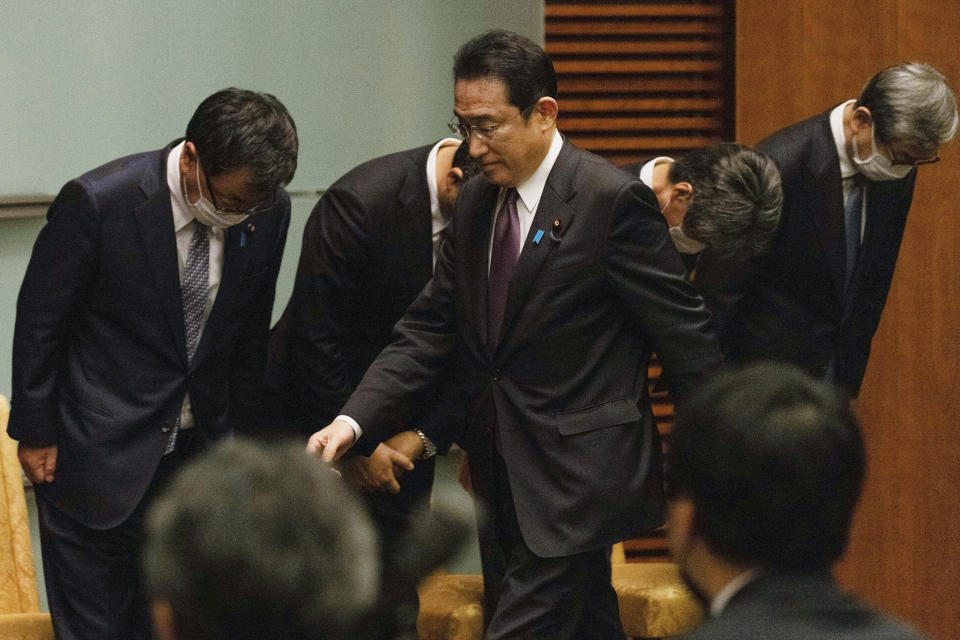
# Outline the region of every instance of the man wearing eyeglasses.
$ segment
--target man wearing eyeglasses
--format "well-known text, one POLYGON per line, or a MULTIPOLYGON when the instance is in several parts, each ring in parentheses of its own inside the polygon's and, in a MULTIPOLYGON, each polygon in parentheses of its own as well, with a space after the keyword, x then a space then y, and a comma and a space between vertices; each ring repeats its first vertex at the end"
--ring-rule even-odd
POLYGON ((488 620, 487 638, 623 638, 616 596, 610 582, 610 544, 661 524, 664 515, 659 442, 647 398, 646 366, 654 346, 681 391, 720 361, 705 305, 689 282, 652 192, 632 175, 576 147, 557 132, 557 89, 553 65, 540 47, 515 33, 492 30, 461 46, 454 63, 454 127, 469 143, 470 154, 480 162, 483 175, 462 186, 447 241, 440 252, 434 277, 396 326, 396 340, 377 357, 335 421, 309 438, 308 449, 331 461, 353 445, 357 433, 376 442, 389 435, 391 424, 403 421, 413 400, 438 384, 459 386, 468 421, 457 441, 470 452, 475 494, 490 516, 493 533, 482 551, 488 620))
POLYGON ((868 81, 858 99, 844 102, 824 113, 781 130, 759 143, 756 148, 772 156, 780 167, 784 198, 780 226, 771 250, 734 279, 717 278, 713 266, 702 259, 697 269, 700 289, 719 319, 718 332, 725 355, 734 362, 770 358, 793 362, 819 378, 840 384, 855 398, 864 375, 872 338, 878 325, 890 286, 913 192, 917 166, 938 161, 940 147, 954 136, 958 121, 956 99, 942 74, 926 64, 907 62, 884 69, 868 81), (708 280, 724 285, 710 291, 708 280))
POLYGON ((186 138, 161 149, 117 159, 67 183, 52 205, 35 245, 19 295, 14 339, 12 408, 8 433, 19 442, 20 464, 36 487, 46 588, 57 637, 63 640, 99 638, 150 638, 150 626, 137 575, 137 555, 145 507, 160 485, 186 460, 209 443, 243 424, 259 401, 274 292, 289 222, 290 204, 284 188, 296 169, 298 142, 294 123, 284 106, 272 95, 227 88, 202 101, 188 124, 186 138))

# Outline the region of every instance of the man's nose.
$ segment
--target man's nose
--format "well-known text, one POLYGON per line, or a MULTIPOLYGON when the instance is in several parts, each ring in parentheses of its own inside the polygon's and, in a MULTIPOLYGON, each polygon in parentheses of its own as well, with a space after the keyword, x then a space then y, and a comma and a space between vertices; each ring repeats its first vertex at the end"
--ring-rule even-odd
POLYGON ((484 141, 480 140, 476 134, 472 134, 469 139, 469 148, 468 146, 469 155, 474 158, 478 158, 488 151, 488 147, 484 141))

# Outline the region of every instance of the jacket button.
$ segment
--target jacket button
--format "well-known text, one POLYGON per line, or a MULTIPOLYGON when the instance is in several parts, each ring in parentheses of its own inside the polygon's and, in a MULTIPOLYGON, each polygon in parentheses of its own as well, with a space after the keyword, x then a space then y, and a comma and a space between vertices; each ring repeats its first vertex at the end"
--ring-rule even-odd
POLYGON ((502 371, 498 370, 496 370, 493 375, 492 378, 494 381, 498 381, 502 376, 502 371))
POLYGON ((164 433, 169 433, 171 430, 169 423, 164 423, 161 428, 161 432, 164 433))

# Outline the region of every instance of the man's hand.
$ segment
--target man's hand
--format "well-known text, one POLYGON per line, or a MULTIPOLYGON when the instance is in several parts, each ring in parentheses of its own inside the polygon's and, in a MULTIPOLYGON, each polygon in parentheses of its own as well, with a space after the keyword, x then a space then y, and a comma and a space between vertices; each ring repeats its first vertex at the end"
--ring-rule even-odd
POLYGON ((399 432, 384 442, 394 450, 401 453, 411 460, 418 460, 423 452, 423 443, 416 431, 412 430, 399 432))
POLYGON ((355 436, 353 429, 348 423, 341 420, 334 420, 332 423, 310 436, 306 448, 307 453, 321 455, 323 462, 332 462, 338 459, 353 445, 355 436))
POLYGON ((396 495, 400 490, 399 478, 405 473, 413 469, 414 465, 407 456, 396 451, 382 442, 368 458, 360 455, 355 456, 341 463, 339 467, 343 474, 344 478, 350 485, 367 492, 377 492, 386 491, 396 495))
POLYGON ((21 465, 29 480, 35 484, 48 483, 54 481, 58 450, 56 445, 41 447, 32 447, 19 442, 18 447, 18 457, 21 465))

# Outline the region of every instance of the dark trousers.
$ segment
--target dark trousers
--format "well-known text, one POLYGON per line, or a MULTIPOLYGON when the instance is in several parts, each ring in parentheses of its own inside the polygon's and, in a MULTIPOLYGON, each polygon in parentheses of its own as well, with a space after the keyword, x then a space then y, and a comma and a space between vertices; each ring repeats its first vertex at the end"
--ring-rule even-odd
MULTIPOLYGON (((414 520, 429 510, 429 501, 433 483, 435 462, 431 459, 426 461, 416 461, 414 469, 400 479, 401 491, 397 494, 366 494, 365 498, 379 533, 381 554, 381 566, 388 567, 397 562, 398 550, 407 540, 414 520)), ((388 594, 396 602, 392 614, 392 630, 382 637, 394 640, 417 640, 416 624, 419 611, 419 601, 416 589, 410 589, 401 594, 388 594)))
POLYGON ((611 584, 610 547, 557 558, 542 558, 533 553, 524 542, 517 520, 513 498, 503 458, 491 446, 488 451, 470 452, 472 482, 478 505, 478 522, 485 591, 484 606, 487 640, 496 640, 510 638, 567 640, 624 638, 616 593, 611 584))
POLYGON ((177 468, 196 452, 195 429, 179 433, 176 451, 164 457, 146 494, 132 514, 121 525, 105 530, 91 529, 78 522, 46 500, 41 485, 36 492, 45 583, 55 633, 57 640, 148 640, 152 637, 149 610, 140 579, 140 553, 145 515, 157 493, 166 485, 177 468))

